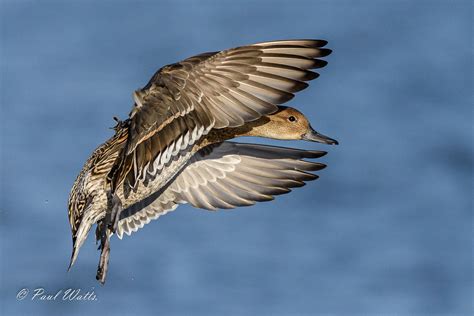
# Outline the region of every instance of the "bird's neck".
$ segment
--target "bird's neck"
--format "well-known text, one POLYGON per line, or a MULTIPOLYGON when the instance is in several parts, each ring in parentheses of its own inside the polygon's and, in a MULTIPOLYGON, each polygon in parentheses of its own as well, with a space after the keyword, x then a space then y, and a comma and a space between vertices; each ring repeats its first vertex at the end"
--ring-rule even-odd
POLYGON ((245 125, 237 127, 231 127, 220 129, 212 129, 205 139, 205 143, 208 144, 220 142, 233 138, 247 136, 268 137, 272 138, 272 136, 269 132, 268 127, 265 125, 270 121, 269 118, 264 116, 257 120, 251 122, 247 122, 245 125))

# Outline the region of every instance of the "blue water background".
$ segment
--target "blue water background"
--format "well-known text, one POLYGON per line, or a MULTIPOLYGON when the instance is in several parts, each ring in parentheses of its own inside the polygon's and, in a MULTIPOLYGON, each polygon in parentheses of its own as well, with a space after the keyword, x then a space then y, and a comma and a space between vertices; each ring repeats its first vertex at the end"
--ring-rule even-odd
POLYGON ((466 1, 141 1, 0 1, 1 36, 1 202, 0 207, 1 255, 0 315, 326 315, 469 315, 472 311, 472 227, 473 132, 472 3, 466 1), (105 287, 94 281, 98 256, 92 237, 88 239, 72 272, 65 273, 72 247, 67 216, 67 198, 74 179, 95 147, 112 135, 113 116, 125 118, 132 104, 131 92, 145 84, 157 68, 198 53, 262 41, 289 38, 321 38, 329 41, 328 47, 334 50, 319 78, 289 103, 307 114, 316 129, 341 141, 336 148, 313 143, 262 141, 267 143, 330 151, 321 161, 328 164, 320 179, 274 201, 233 211, 207 212, 184 206, 152 223, 133 236, 112 241, 111 268, 105 287), (76 288, 97 293, 97 302, 45 302, 15 299, 19 289, 40 287, 55 294, 59 289, 76 288))

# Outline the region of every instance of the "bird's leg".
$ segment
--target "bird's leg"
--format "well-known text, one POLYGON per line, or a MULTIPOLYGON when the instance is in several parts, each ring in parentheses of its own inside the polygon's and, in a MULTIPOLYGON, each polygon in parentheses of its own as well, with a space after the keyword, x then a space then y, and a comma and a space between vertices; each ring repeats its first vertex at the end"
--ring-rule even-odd
POLYGON ((108 207, 105 218, 101 220, 97 228, 96 233, 96 238, 99 239, 100 238, 101 243, 98 249, 101 249, 101 253, 96 278, 101 283, 104 285, 108 269, 108 265, 110 253, 110 236, 116 231, 122 210, 122 204, 120 199, 117 195, 112 193, 109 190, 108 197, 108 207))
POLYGON ((100 244, 101 253, 97 273, 96 278, 101 284, 105 284, 105 281, 108 269, 108 265, 110 253, 110 234, 105 222, 104 220, 99 224, 102 226, 99 231, 101 235, 101 246, 100 244))
POLYGON ((104 284, 106 277, 108 268, 108 264, 110 252, 110 242, 107 230, 107 226, 106 219, 109 215, 106 212, 106 218, 102 219, 98 224, 96 232, 96 239, 100 239, 100 243, 99 248, 101 252, 96 278, 101 284, 104 284))
POLYGON ((109 228, 111 220, 113 205, 113 199, 110 190, 107 195, 108 201, 107 205, 108 205, 104 219, 101 219, 97 226, 96 233, 96 240, 100 240, 100 244, 98 249, 101 250, 100 258, 96 276, 96 279, 102 284, 104 285, 108 269, 108 264, 110 253, 110 237, 109 228))
POLYGON ((115 194, 114 193, 111 200, 112 202, 111 214, 110 219, 107 224, 108 224, 108 228, 114 233, 116 232, 120 218, 120 215, 123 209, 121 199, 115 194))
MULTIPOLYGON (((96 246, 102 238, 102 231, 103 219, 102 219, 97 222, 97 225, 95 233, 96 241, 96 246)), ((100 250, 102 245, 100 244, 97 250, 100 250)))

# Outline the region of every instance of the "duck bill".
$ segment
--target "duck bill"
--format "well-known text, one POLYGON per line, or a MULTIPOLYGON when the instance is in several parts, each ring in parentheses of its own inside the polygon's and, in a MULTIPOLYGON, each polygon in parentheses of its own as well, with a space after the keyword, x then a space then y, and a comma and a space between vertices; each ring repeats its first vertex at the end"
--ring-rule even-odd
POLYGON ((302 135, 302 140, 304 140, 322 143, 332 145, 339 145, 338 141, 329 137, 324 135, 317 132, 310 126, 308 132, 302 135))

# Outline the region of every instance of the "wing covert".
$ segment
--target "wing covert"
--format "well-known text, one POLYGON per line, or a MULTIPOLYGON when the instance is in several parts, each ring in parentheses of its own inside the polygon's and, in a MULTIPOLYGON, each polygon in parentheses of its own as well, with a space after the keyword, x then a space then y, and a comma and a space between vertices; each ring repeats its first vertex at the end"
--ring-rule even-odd
POLYGON ((322 48, 328 42, 320 40, 292 40, 267 42, 244 46, 218 52, 204 53, 164 67, 157 71, 145 87, 134 93, 135 104, 130 114, 129 136, 126 147, 111 177, 114 188, 125 180, 131 188, 136 186, 137 180, 145 174, 145 168, 150 168, 158 158, 158 165, 165 165, 171 157, 179 152, 178 148, 185 148, 213 129, 239 126, 276 111, 278 106, 293 98, 294 94, 309 86, 306 82, 319 76, 309 69, 325 67, 327 62, 318 58, 328 56, 332 50, 322 48))
POLYGON ((129 235, 141 228, 152 220, 173 210, 180 204, 189 203, 195 207, 209 210, 224 209, 253 205, 257 202, 272 200, 274 195, 284 194, 290 192, 291 188, 303 186, 305 182, 317 179, 316 175, 310 172, 323 169, 326 165, 304 159, 319 158, 327 153, 323 151, 311 151, 289 148, 230 142, 226 141, 222 143, 208 146, 199 151, 168 186, 130 207, 122 213, 117 232, 120 239, 124 233, 129 235))

